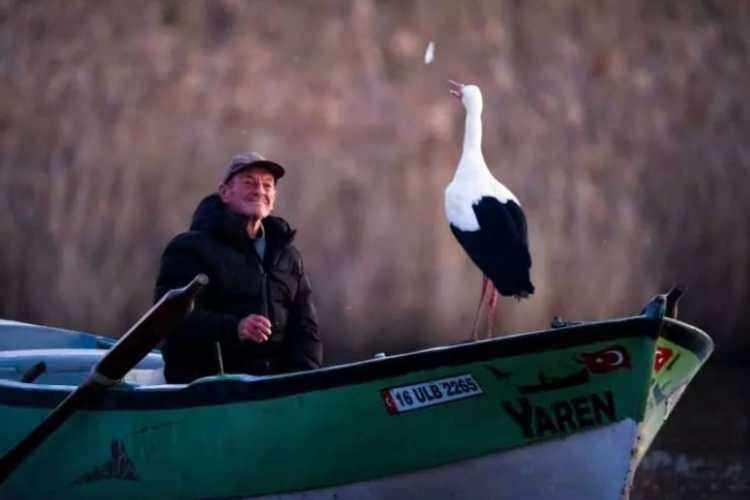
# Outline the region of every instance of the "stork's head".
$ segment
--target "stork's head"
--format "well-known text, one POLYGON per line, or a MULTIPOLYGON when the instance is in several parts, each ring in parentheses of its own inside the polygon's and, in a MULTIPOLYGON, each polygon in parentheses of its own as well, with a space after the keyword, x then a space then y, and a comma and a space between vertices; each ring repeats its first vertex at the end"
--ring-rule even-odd
POLYGON ((449 80, 449 93, 460 99, 467 110, 474 109, 481 111, 483 104, 482 95, 478 86, 474 85, 468 85, 449 80))

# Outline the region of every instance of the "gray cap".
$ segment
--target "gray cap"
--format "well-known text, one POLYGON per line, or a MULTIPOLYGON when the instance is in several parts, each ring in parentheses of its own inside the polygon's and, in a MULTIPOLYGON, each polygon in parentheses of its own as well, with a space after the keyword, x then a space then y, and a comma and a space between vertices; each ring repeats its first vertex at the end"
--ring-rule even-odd
POLYGON ((227 168, 222 182, 226 184, 232 176, 248 168, 254 167, 265 168, 274 176, 276 181, 285 174, 285 169, 280 164, 266 159, 257 152, 248 152, 235 155, 227 168))

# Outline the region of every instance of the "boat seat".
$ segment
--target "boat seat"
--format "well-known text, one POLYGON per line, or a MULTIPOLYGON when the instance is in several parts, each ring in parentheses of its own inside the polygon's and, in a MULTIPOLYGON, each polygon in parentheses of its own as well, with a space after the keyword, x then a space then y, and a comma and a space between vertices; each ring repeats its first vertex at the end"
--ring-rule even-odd
POLYGON ((136 385, 161 385, 166 383, 163 370, 162 368, 144 369, 134 368, 127 373, 122 381, 124 382, 136 385))

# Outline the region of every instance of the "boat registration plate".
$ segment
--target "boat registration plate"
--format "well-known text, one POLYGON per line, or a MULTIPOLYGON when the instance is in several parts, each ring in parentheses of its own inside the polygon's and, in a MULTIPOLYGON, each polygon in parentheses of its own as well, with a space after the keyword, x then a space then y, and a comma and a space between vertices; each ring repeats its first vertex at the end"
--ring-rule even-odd
POLYGON ((481 387, 471 374, 463 374, 461 375, 428 381, 416 384, 382 389, 381 394, 386 409, 391 415, 415 410, 481 395, 483 391, 481 387))

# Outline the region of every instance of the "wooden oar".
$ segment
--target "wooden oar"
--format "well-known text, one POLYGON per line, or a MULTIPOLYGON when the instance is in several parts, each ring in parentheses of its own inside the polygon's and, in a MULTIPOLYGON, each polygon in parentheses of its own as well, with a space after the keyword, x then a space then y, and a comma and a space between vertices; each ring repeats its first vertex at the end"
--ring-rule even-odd
POLYGON ((208 277, 200 273, 185 287, 168 291, 101 359, 84 382, 61 402, 44 420, 13 448, 0 459, 0 485, 21 464, 26 457, 38 447, 56 430, 64 423, 71 414, 104 390, 120 381, 125 375, 130 370, 159 343, 192 308, 194 299, 199 290, 208 283, 208 277))

